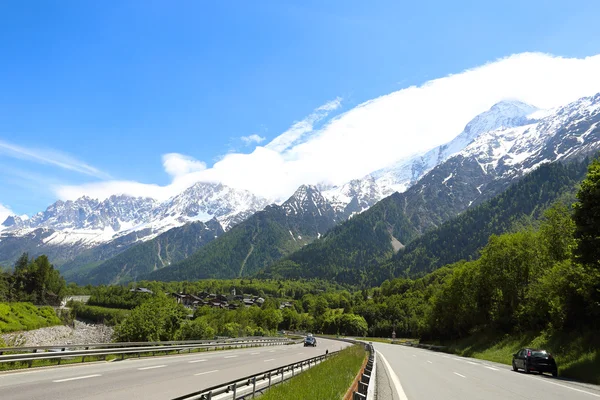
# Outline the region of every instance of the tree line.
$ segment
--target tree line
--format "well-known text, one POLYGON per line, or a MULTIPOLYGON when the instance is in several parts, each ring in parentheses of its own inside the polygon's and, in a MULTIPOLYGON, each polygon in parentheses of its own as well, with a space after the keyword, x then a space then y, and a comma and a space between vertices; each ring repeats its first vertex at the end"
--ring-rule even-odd
POLYGON ((66 291, 66 286, 65 281, 44 254, 34 259, 30 258, 26 252, 16 262, 12 271, 6 271, 0 272, 0 302, 30 302, 39 305, 59 305, 66 291))

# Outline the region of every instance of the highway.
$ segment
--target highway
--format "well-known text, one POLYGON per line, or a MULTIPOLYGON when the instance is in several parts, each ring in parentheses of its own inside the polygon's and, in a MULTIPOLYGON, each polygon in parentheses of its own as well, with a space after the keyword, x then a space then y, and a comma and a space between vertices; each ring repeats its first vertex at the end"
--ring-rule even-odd
POLYGON ((548 400, 587 400, 600 399, 600 386, 578 383, 559 378, 554 378, 549 375, 527 374, 523 372, 513 372, 511 366, 404 346, 372 342, 377 353, 377 399, 408 400, 481 400, 539 399, 548 400))
POLYGON ((346 347, 348 343, 318 338, 318 347, 305 347, 301 344, 260 347, 243 349, 130 359, 126 359, 122 361, 100 362, 0 373, 0 399, 5 400, 39 400, 120 399, 142 398, 147 399, 170 399, 249 375, 309 358, 346 347))

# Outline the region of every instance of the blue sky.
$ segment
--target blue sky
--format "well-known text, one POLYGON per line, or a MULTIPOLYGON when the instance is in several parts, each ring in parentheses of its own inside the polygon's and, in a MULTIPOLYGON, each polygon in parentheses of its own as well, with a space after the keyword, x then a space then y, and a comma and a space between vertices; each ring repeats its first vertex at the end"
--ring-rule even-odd
MULTIPOLYGON (((164 154, 182 154, 211 166, 227 154, 252 153, 257 143, 246 143, 240 138, 259 135, 266 144, 323 105, 340 98, 340 104, 328 112, 331 118, 368 100, 522 52, 540 52, 576 59, 600 53, 600 31, 597 26, 600 5, 599 1, 506 1, 500 2, 462 1, 296 1, 127 1, 107 2, 75 1, 7 1, 0 3, 0 160, 0 203, 20 214, 41 211, 61 194, 57 187, 85 185, 112 180, 169 186, 176 174, 166 171, 164 154)), ((317 119, 312 129, 329 120, 317 119)))

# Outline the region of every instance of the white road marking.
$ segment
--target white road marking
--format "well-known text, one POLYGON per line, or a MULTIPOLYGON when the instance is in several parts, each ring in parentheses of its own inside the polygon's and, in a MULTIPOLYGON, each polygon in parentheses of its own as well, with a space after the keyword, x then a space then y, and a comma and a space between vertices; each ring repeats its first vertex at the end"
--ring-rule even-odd
POLYGON ((75 380, 86 379, 95 377, 99 377, 102 375, 98 374, 94 374, 92 375, 83 376, 77 377, 69 378, 57 380, 53 380, 52 382, 57 383, 71 381, 75 380))
POLYGON ((197 363, 207 361, 206 359, 202 359, 200 360, 194 360, 187 362, 190 363, 197 363))
POLYGON ((232 355, 231 356, 227 356, 223 357, 227 359, 228 358, 235 358, 239 356, 235 355, 232 355))
POLYGON ((204 375, 204 374, 208 374, 220 371, 218 370, 213 370, 211 371, 203 372, 195 374, 193 375, 197 376, 204 375))
POLYGON ((270 353, 275 352, 275 350, 271 350, 268 352, 272 352, 270 353))
POLYGON ((499 369, 493 367, 487 366, 485 366, 485 368, 496 371, 499 371, 499 369))
POLYGON ((467 361, 468 363, 474 365, 479 365, 477 363, 469 361, 467 361))
POLYGON ((453 359, 459 361, 463 361, 463 360, 459 358, 453 357, 453 359))
POLYGON ((413 354, 412 356, 414 357, 418 357, 417 356, 413 354))
POLYGON ((459 376, 463 378, 467 378, 465 376, 460 374, 456 372, 454 372, 454 374, 459 376))
POLYGON ((276 359, 266 359, 268 360, 264 360, 264 362, 274 361, 276 359))
MULTIPOLYGON (((548 379, 538 379, 538 381, 539 381, 569 389, 575 391, 591 395, 592 396, 600 398, 600 395, 590 392, 564 385, 549 381, 548 379)), ((536 379, 535 377, 531 377, 531 378, 536 379)))
POLYGON ((428 363, 432 364, 432 361, 427 360, 428 363))
POLYGON ((138 368, 138 370, 146 370, 160 368, 166 367, 168 365, 157 365, 159 366, 154 366, 138 368))
POLYGON ((261 353, 259 352, 254 352, 256 353, 251 353, 251 355, 257 355, 261 353))
POLYGON ((376 351, 377 354, 381 359, 383 361, 389 375, 394 385, 399 398, 399 400, 408 400, 408 399, 397 376, 392 369, 385 357, 378 351, 376 351))
POLYGON ((297 355, 301 355, 305 353, 301 352, 299 353, 297 353, 297 355))

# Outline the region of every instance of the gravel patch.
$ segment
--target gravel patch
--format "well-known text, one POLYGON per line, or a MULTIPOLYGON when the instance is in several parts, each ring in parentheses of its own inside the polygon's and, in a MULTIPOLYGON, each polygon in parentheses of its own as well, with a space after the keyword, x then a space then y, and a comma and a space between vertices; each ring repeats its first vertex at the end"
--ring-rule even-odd
POLYGON ((106 343, 111 342, 113 334, 113 328, 105 325, 97 324, 89 324, 76 320, 74 328, 70 326, 57 326, 49 327, 28 331, 15 332, 1 335, 6 344, 11 346, 44 346, 73 344, 78 345, 98 343, 106 343))

